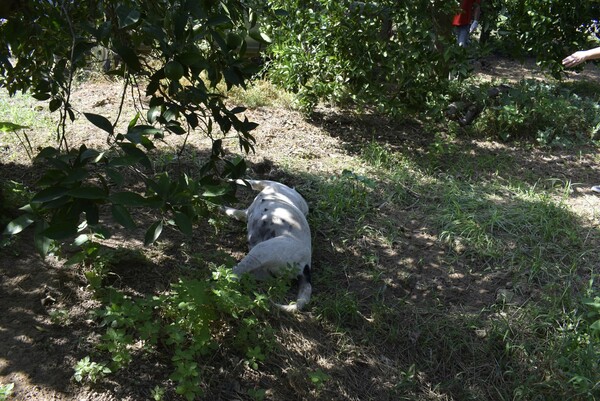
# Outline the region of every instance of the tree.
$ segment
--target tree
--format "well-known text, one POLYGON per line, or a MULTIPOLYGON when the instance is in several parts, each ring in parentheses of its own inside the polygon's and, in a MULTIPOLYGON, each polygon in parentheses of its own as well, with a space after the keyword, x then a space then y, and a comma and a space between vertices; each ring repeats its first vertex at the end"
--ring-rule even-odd
POLYGON ((558 77, 563 71, 559 61, 574 50, 588 45, 598 10, 597 2, 590 0, 578 3, 578 7, 556 0, 483 0, 482 35, 486 46, 464 50, 456 46, 452 31, 451 18, 459 9, 460 1, 424 0, 405 2, 383 0, 378 2, 360 2, 349 0, 325 1, 274 0, 271 4, 281 10, 272 17, 269 25, 274 42, 270 49, 272 66, 269 72, 271 78, 287 89, 298 93, 309 111, 321 98, 341 102, 350 100, 355 104, 372 107, 389 114, 397 114, 409 108, 422 109, 429 97, 445 96, 450 70, 458 71, 460 77, 468 74, 468 60, 481 51, 501 51, 513 57, 534 56, 540 65, 558 77), (387 35, 380 35, 384 28, 387 35))
POLYGON ((13 94, 18 91, 31 92, 36 99, 48 101, 48 108, 60 116, 55 147, 43 149, 35 158, 45 170, 37 184, 39 189, 22 215, 7 226, 6 232, 14 234, 35 223, 36 245, 40 253, 45 254, 53 241, 62 241, 79 234, 78 243, 85 241, 88 234, 106 238, 110 234, 99 218, 101 206, 110 207, 114 219, 128 229, 136 224, 129 211, 131 207, 147 207, 159 210, 162 216, 147 229, 145 240, 148 245, 158 238, 165 224, 173 225, 186 234, 191 234, 192 223, 200 216, 208 213, 211 205, 229 194, 229 185, 219 180, 221 176, 238 177, 245 168, 241 159, 225 160, 220 138, 230 133, 235 134, 243 151, 249 152, 255 140, 250 133, 257 125, 240 116, 244 108, 228 108, 215 88, 223 80, 227 87, 244 86, 248 78, 257 71, 257 66, 244 57, 248 32, 260 40, 264 40, 255 27, 258 9, 249 3, 236 0, 126 0, 111 2, 96 0, 14 0, 2 4, 0 14, 4 19, 0 25, 0 86, 13 94), (149 98, 149 109, 140 109, 123 133, 117 129, 119 117, 113 122, 104 116, 73 109, 71 100, 74 78, 77 72, 94 64, 93 50, 106 49, 122 62, 106 73, 120 78, 124 84, 119 114, 129 87, 136 87, 149 98), (212 154, 198 177, 193 178, 183 174, 177 177, 155 172, 149 155, 155 148, 155 140, 166 140, 170 135, 187 136, 200 133, 212 139, 212 154), (108 148, 103 150, 90 149, 84 144, 75 149, 65 135, 67 122, 77 119, 81 112, 94 125, 105 132, 108 148), (132 191, 133 181, 125 185, 124 167, 145 187, 143 192, 132 191))

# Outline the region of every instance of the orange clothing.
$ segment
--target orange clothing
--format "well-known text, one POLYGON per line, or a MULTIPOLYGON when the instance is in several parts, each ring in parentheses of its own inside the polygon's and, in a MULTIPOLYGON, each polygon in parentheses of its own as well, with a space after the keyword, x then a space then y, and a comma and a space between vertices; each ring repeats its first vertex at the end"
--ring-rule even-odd
POLYGON ((462 0, 461 4, 462 12, 454 16, 453 21, 453 26, 457 26, 468 25, 472 22, 473 9, 474 3, 480 4, 482 0, 462 0))

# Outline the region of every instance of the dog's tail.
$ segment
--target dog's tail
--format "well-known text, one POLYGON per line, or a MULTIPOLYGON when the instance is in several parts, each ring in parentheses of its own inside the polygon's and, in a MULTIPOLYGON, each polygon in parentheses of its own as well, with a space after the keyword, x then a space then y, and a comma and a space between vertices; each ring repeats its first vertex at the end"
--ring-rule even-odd
POLYGON ((298 295, 296 303, 292 303, 287 305, 276 304, 277 307, 282 310, 288 312, 299 312, 309 303, 312 291, 311 274, 310 266, 307 264, 304 268, 302 274, 298 276, 299 284, 299 288, 298 295))

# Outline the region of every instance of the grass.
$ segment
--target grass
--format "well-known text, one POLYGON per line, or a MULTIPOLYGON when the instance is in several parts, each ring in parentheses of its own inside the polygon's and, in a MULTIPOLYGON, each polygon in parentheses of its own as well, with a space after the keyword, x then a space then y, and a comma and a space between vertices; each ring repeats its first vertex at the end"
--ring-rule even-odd
MULTIPOLYGON (((539 183, 549 178, 536 171, 519 172, 519 160, 507 151, 496 155, 473 148, 467 149, 452 138, 435 137, 425 154, 375 141, 361 144, 351 160, 335 174, 321 175, 303 170, 304 161, 282 156, 283 174, 296 177, 311 208, 309 219, 313 232, 314 294, 308 315, 294 316, 257 314, 241 319, 234 313, 227 323, 211 319, 212 329, 222 324, 221 343, 211 357, 201 358, 206 388, 220 390, 218 383, 241 382, 243 399, 289 399, 402 400, 600 400, 600 301, 597 247, 600 233, 569 205, 573 187, 568 180, 557 180, 558 185, 544 186, 539 183), (244 338, 251 346, 242 356, 228 349, 244 338), (268 338, 258 349, 252 337, 264 331, 268 338)), ((236 100, 250 107, 283 107, 279 99, 290 100, 263 83, 259 83, 236 100)), ((194 265, 208 265, 228 244, 217 250, 209 248, 223 239, 211 231, 201 252, 190 251, 194 265)), ((174 315, 184 302, 162 306, 174 315)), ((26 125, 35 123, 25 114, 19 124, 26 125)), ((182 275, 195 273, 189 267, 182 275)))
POLYGON ((26 128, 12 132, 0 132, 0 144, 4 147, 3 151, 9 153, 8 161, 19 162, 23 162, 23 151, 30 158, 37 153, 35 148, 42 146, 47 146, 52 143, 53 133, 55 130, 55 124, 45 109, 43 103, 37 101, 28 95, 18 93, 10 98, 6 92, 0 92, 0 121, 17 124, 26 128))
MULTIPOLYGON (((316 316, 332 324, 331 330, 344 337, 366 339, 367 348, 383 344, 406 353, 391 352, 402 366, 395 385, 388 394, 406 400, 450 399, 461 400, 504 399, 591 400, 600 397, 598 361, 600 356, 600 331, 592 326, 585 300, 600 296, 595 281, 597 270, 586 263, 586 233, 581 226, 581 217, 570 210, 566 202, 571 189, 568 183, 551 191, 500 176, 482 181, 472 176, 473 159, 456 162, 454 175, 438 175, 430 165, 419 166, 410 155, 392 151, 379 144, 371 143, 364 147, 361 158, 371 171, 359 177, 343 171, 338 178, 316 184, 318 194, 314 195, 318 213, 313 222, 321 230, 326 230, 336 245, 337 266, 323 266, 315 286, 320 289, 315 302, 316 316), (501 271, 509 288, 490 305, 477 309, 467 304, 448 305, 442 290, 428 290, 429 300, 416 302, 409 296, 391 298, 384 285, 393 274, 376 253, 366 254, 375 245, 389 251, 404 233, 397 221, 373 211, 383 201, 397 209, 404 209, 418 196, 417 205, 438 245, 444 249, 439 263, 449 272, 478 275, 486 279, 501 271), (382 269, 382 274, 362 274, 370 265, 373 270, 382 269), (359 237, 369 245, 361 247, 354 244, 359 237), (328 283, 352 283, 333 289, 328 283)), ((497 171, 514 171, 514 161, 503 157, 497 171)))

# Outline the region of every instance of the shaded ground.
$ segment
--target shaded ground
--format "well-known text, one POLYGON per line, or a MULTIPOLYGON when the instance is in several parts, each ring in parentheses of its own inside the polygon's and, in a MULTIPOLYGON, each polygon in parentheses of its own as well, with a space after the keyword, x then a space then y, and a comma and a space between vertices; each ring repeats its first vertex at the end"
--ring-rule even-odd
MULTIPOLYGON (((157 384, 168 386, 168 375, 160 361, 152 365, 140 364, 142 371, 121 373, 109 384, 92 390, 72 383, 72 368, 76 361, 89 354, 98 329, 88 313, 97 304, 85 289, 86 283, 79 269, 64 266, 56 259, 41 260, 34 254, 28 233, 1 250, 0 261, 0 384, 15 383, 15 400, 144 400, 150 398, 150 390, 157 384)), ((514 284, 503 272, 458 264, 450 269, 444 264, 446 248, 432 236, 419 210, 410 206, 437 195, 429 193, 414 193, 402 210, 388 208, 383 193, 376 212, 401 226, 403 234, 392 241, 376 241, 377 235, 358 236, 351 246, 343 246, 323 231, 314 232, 315 303, 338 294, 327 290, 327 280, 333 277, 350 293, 357 294, 360 299, 383 298, 429 303, 433 300, 466 312, 474 312, 493 304, 501 290, 513 288, 514 284), (354 270, 330 272, 338 266, 355 266, 354 270)), ((247 399, 242 389, 254 386, 268 388, 267 399, 338 399, 342 400, 391 399, 391 383, 401 381, 401 368, 414 363, 397 344, 413 348, 425 335, 418 326, 429 317, 395 309, 379 312, 378 319, 395 320, 395 324, 409 327, 410 336, 399 342, 388 329, 380 332, 374 326, 370 332, 380 334, 378 338, 347 337, 331 338, 323 328, 328 322, 309 312, 298 317, 274 316, 271 323, 279 332, 283 350, 275 359, 283 364, 266 367, 260 374, 233 361, 223 361, 223 366, 234 367, 232 371, 215 373, 211 399, 247 399), (309 366, 325 369, 337 384, 319 392, 305 384, 304 377, 309 366)), ((380 118, 340 115, 335 110, 321 109, 310 122, 296 112, 280 109, 260 108, 248 112, 248 118, 260 124, 255 134, 257 141, 256 155, 250 157, 254 176, 281 180, 295 185, 310 198, 310 188, 303 186, 302 176, 309 175, 324 177, 335 175, 352 165, 355 149, 373 140, 426 157, 430 138, 417 127, 399 126, 380 118), (281 169, 292 159, 305 161, 293 177, 281 169)), ((530 150, 497 143, 462 141, 457 143, 460 153, 489 156, 490 165, 473 166, 473 174, 491 175, 496 173, 493 160, 498 157, 512 158, 521 169, 512 173, 516 178, 549 188, 568 181, 573 183, 574 192, 567 202, 574 212, 584 217, 590 229, 598 226, 599 196, 589 192, 589 186, 600 183, 599 159, 595 149, 561 150, 530 150), (549 175, 555 180, 539 179, 549 175)), ((117 273, 122 286, 141 293, 165 288, 179 266, 190 262, 190 254, 208 254, 213 259, 238 258, 246 250, 242 227, 234 226, 219 233, 216 238, 202 235, 211 228, 200 227, 193 242, 182 245, 182 239, 171 232, 148 259, 125 258, 117 273)), ((73 98, 83 100, 75 108, 109 116, 119 95, 119 87, 105 83, 91 83, 73 98)), ((535 68, 492 59, 483 64, 481 73, 489 76, 536 77, 535 68)), ((19 164, 2 164, 1 178, 29 182, 34 174, 27 166, 19 164)), ((374 311, 360 311, 346 318, 348 326, 376 325, 374 311)), ((82 140, 93 141, 96 134, 84 120, 73 129, 82 140)), ((141 246, 140 241, 115 238, 111 245, 141 246)), ((599 77, 595 68, 575 76, 581 80, 599 77)), ((489 372, 491 380, 497 380, 494 363, 476 367, 489 372)), ((440 174, 451 172, 453 159, 440 166, 440 174)), ((439 320, 449 328, 458 323, 449 318, 439 320)), ((469 357, 475 350, 465 350, 465 365, 469 364, 469 357)), ((447 374, 452 377, 458 368, 448 365, 447 374)), ((201 152, 206 143, 200 141, 193 144, 201 152)), ((385 230, 385 227, 365 227, 365 230, 385 230)), ((175 397, 169 392, 165 399, 175 397)))

